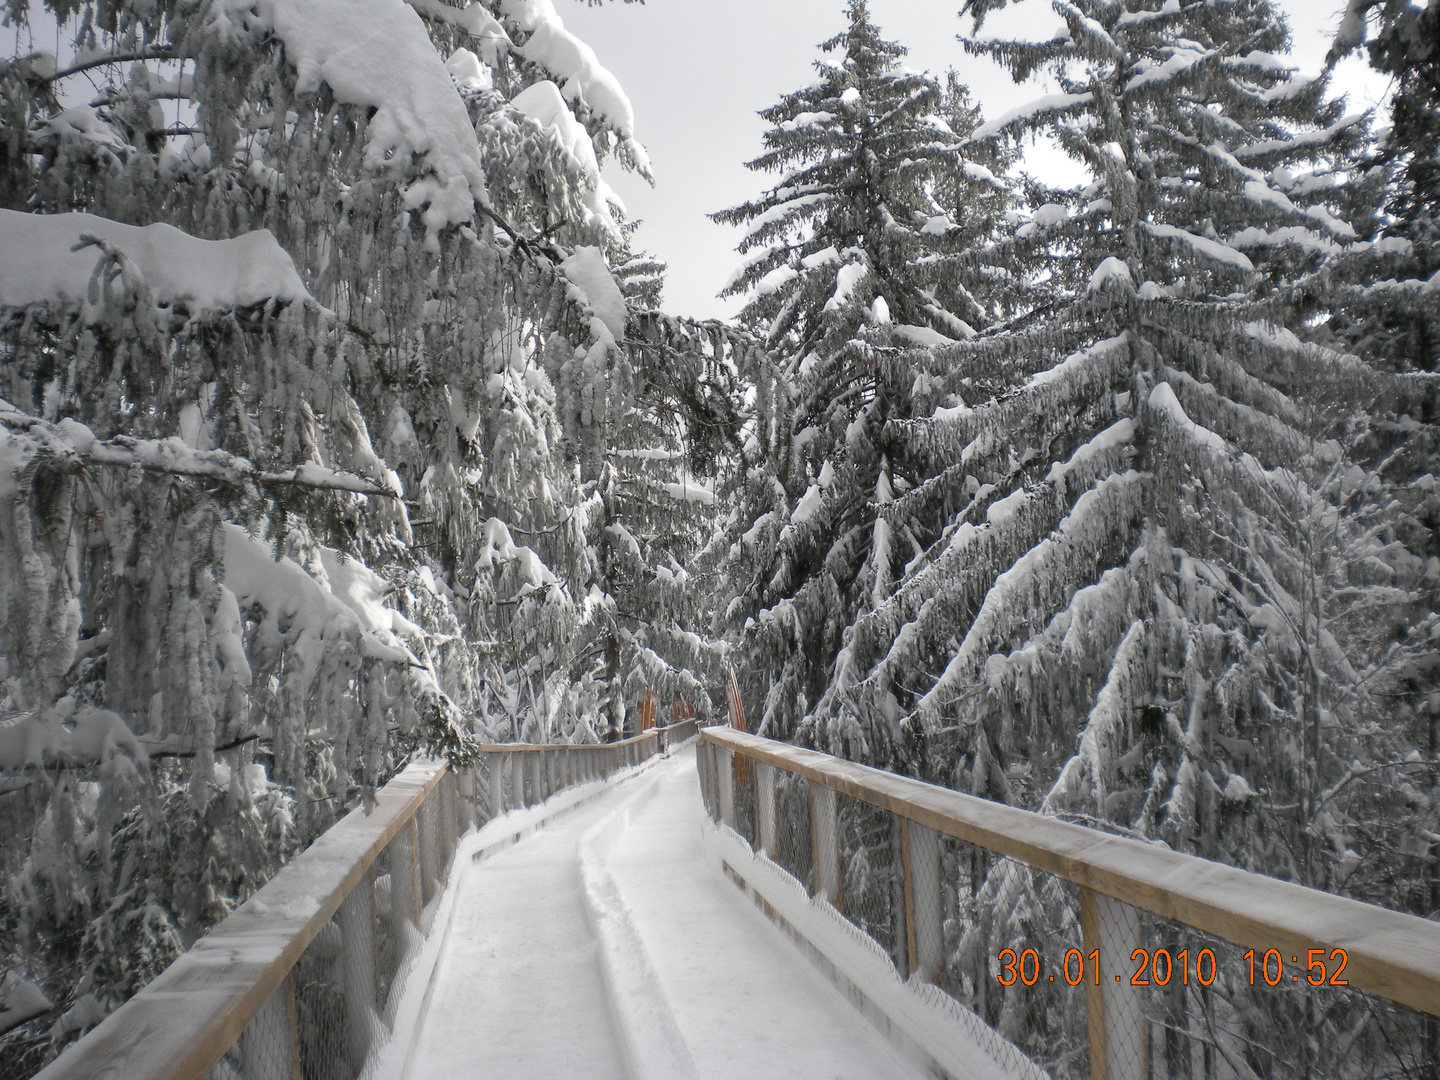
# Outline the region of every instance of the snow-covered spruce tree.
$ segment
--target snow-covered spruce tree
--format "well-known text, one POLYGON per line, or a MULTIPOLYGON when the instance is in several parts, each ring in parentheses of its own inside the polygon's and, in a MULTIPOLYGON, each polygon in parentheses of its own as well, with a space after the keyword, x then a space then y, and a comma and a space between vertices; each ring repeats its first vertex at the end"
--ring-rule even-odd
POLYGON ((855 616, 884 602, 900 570, 920 549, 909 529, 876 512, 911 484, 892 464, 898 447, 886 423, 911 417, 918 392, 914 371, 885 357, 898 346, 942 344, 972 334, 993 317, 981 276, 968 281, 948 257, 985 232, 999 214, 1005 188, 982 161, 994 155, 987 147, 967 156, 960 145, 977 119, 958 86, 947 95, 935 78, 900 68, 904 48, 883 38, 862 0, 847 6, 848 29, 820 46, 828 58, 817 61, 818 81, 760 114, 773 125, 764 137, 766 152, 748 167, 781 174, 778 184, 754 201, 713 216, 720 222, 750 227, 739 249, 747 258, 724 293, 748 297, 739 321, 763 330, 769 347, 746 376, 756 389, 737 497, 727 524, 723 625, 742 642, 735 662, 759 731, 787 738, 827 687, 843 629, 855 616), (967 127, 953 131, 941 112, 967 127))
MULTIPOLYGON (((1284 61, 1285 25, 1270 4, 1056 2, 1060 31, 1047 42, 967 42, 1022 76, 1046 70, 1062 90, 979 128, 977 140, 1046 133, 1091 173, 1086 187, 1054 192, 1031 180, 1032 212, 986 257, 1024 272, 1029 306, 992 333, 904 359, 937 397, 935 415, 888 420, 891 471, 926 479, 879 508, 892 536, 908 526, 922 544, 890 596, 854 620, 812 723, 815 741, 988 796, 1337 890, 1376 880, 1354 868, 1386 866, 1379 879, 1419 878, 1432 816, 1430 796, 1406 784, 1412 752, 1426 753, 1438 563, 1429 561, 1424 523, 1433 512, 1433 480, 1404 487, 1433 445, 1433 379, 1387 373, 1298 337, 1330 258, 1386 259, 1389 247, 1361 239, 1375 228, 1375 175, 1348 173, 1365 127, 1284 61), (934 504, 954 508, 938 538, 915 528, 934 504)), ((1067 923, 1063 897, 1006 863, 968 868, 961 881, 983 921, 951 960, 980 1011, 1064 1074, 1070 1048, 1084 1044, 1083 1018, 1041 994, 998 995, 984 962, 1021 935, 1067 923)), ((1281 1029, 1262 1025, 1235 1038, 1241 1058, 1281 1029)), ((1400 886, 1375 900, 1410 905, 1400 886)), ((1176 1014, 1177 1031, 1207 1018, 1176 1014)))
MULTIPOLYGON (((633 703, 654 693, 662 708, 683 699, 702 716, 714 711, 707 687, 724 684, 715 646, 698 630, 711 625, 713 560, 699 557, 715 533, 716 489, 738 448, 738 374, 757 345, 750 335, 718 322, 698 323, 650 311, 634 314, 626 366, 616 381, 618 409, 611 452, 595 494, 603 511, 601 601, 615 622, 606 660, 622 678, 624 702, 633 703)), ((633 735, 638 717, 626 715, 625 732, 633 735)))
POLYGON ((598 175, 607 152, 645 168, 624 94, 543 0, 482 7, 378 0, 217 4, 7 4, 21 35, 74 47, 60 59, 39 50, 0 67, 0 232, 8 256, 0 274, 0 681, 5 963, 51 1001, 43 1015, 4 1034, 5 1071, 25 1076, 128 995, 420 745, 463 756, 473 737, 596 738, 607 693, 591 645, 609 629, 588 597, 598 578, 602 522, 593 493, 613 445, 626 313, 605 264, 627 259, 624 236, 598 175))
POLYGON ((1323 325, 1332 339, 1367 359, 1402 370, 1440 370, 1440 314, 1423 286, 1440 271, 1440 2, 1418 5, 1406 0, 1352 0, 1340 25, 1331 54, 1332 61, 1365 43, 1372 66, 1396 80, 1389 106, 1389 127, 1368 160, 1371 166, 1388 174, 1388 195, 1383 232, 1390 256, 1384 265, 1357 267, 1353 273, 1334 275, 1350 287, 1338 290, 1340 302, 1323 325), (1372 39, 1364 43, 1368 18, 1378 24, 1372 39))

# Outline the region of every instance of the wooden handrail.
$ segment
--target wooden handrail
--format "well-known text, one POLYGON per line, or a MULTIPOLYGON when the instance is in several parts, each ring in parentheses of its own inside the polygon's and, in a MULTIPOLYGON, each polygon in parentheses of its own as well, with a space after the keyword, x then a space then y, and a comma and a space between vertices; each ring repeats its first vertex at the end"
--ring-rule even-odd
POLYGON ((720 727, 701 729, 702 741, 773 766, 941 833, 1024 863, 1101 894, 1243 946, 1303 957, 1309 949, 1344 949, 1349 959, 1345 971, 1349 986, 1440 1017, 1440 924, 1136 840, 1112 835, 795 746, 720 727))
POLYGON ((409 822, 448 770, 444 760, 411 764, 378 792, 372 809, 356 808, 324 833, 245 902, 139 992, 38 1074, 36 1080, 87 1080, 156 1077, 172 1080, 203 1080, 288 975, 307 946, 326 925, 392 838, 409 822))
MULTIPOLYGON (((451 769, 445 760, 412 763, 379 791, 371 808, 356 808, 327 830, 236 910, 192 946, 143 989, 36 1075, 36 1080, 136 1080, 203 1080, 284 982, 306 948, 327 925, 388 844, 409 823, 451 769)), ((482 752, 499 756, 537 751, 623 751, 695 722, 684 721, 610 744, 498 744, 481 747, 482 752)))

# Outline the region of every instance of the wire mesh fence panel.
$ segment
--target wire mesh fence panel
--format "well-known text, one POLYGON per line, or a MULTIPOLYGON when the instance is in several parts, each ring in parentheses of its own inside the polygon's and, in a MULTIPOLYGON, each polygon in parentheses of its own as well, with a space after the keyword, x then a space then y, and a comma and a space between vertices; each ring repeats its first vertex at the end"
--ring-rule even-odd
POLYGON ((772 859, 808 888, 812 885, 813 868, 809 781, 792 773, 775 770, 777 850, 772 859))
MULTIPOLYGON (((935 983, 979 1016, 1020 1054, 1031 1060, 1056 1080, 1078 1080, 1091 1077, 1085 981, 1094 978, 1094 959, 1086 957, 1080 919, 1080 889, 1063 880, 950 837, 938 837, 943 958, 935 983)), ((1002 1058, 1011 1052, 1002 1046, 1002 1058)))
POLYGON ((441 841, 440 879, 442 887, 448 883, 450 868, 455 854, 458 838, 468 827, 468 821, 461 811, 460 792, 460 775, 451 771, 442 779, 445 813, 442 820, 441 841))
POLYGON ((1379 1080, 1430 1080, 1440 1074, 1440 1027, 1434 1017, 1347 987, 1345 969, 1349 958, 1340 950, 1299 951, 1264 945, 1241 946, 1146 912, 1137 912, 1133 924, 1136 940, 1120 971, 1122 991, 1130 1001, 1123 1011, 1128 1059, 1120 1066, 1135 1077, 1186 1080, 1256 1076, 1271 1080, 1375 1078, 1379 1080))
POLYGON ((419 905, 423 911, 437 893, 437 868, 439 857, 438 800, 433 793, 421 805, 414 818, 417 832, 420 897, 419 905))
POLYGON ((849 921, 878 942, 893 959, 900 955, 899 966, 904 965, 903 889, 900 842, 895 815, 848 796, 835 794, 838 829, 838 854, 841 871, 841 898, 839 908, 849 921))
POLYGON ((715 756, 717 752, 714 747, 707 744, 699 744, 696 751, 697 770, 700 783, 702 801, 707 815, 714 821, 719 821, 719 808, 715 785, 715 756))
POLYGON ((523 754, 516 752, 507 752, 505 756, 505 768, 508 781, 508 792, 506 800, 506 808, 512 810, 521 808, 528 805, 525 798, 524 781, 523 754))
POLYGON ((758 846, 758 824, 756 770, 754 763, 744 755, 736 753, 733 757, 732 775, 734 788, 734 828, 754 848, 758 846))
POLYGON ((291 974, 294 986, 300 1066, 303 1080, 355 1080, 361 1063, 353 1060, 352 1047, 354 1043, 344 989, 344 960, 342 935, 337 921, 331 919, 302 954, 291 974))
POLYGON ((384 906, 386 924, 380 935, 380 970, 386 1012, 391 1014, 403 990, 403 977, 408 954, 418 939, 417 923, 419 917, 413 819, 387 845, 382 857, 386 870, 383 890, 377 882, 377 907, 384 906))

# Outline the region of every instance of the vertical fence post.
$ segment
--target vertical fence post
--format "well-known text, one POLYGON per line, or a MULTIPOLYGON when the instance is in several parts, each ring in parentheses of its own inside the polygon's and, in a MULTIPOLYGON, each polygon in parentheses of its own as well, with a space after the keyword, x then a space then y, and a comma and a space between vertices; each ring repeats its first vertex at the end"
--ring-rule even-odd
POLYGON ((815 892, 839 910, 841 902, 841 874, 838 829, 838 813, 835 791, 810 780, 810 805, 815 874, 815 892))
POLYGON ((294 989, 292 980, 288 975, 283 983, 272 993, 241 1034, 240 1049, 243 1072, 246 1080, 302 1080, 294 989))
POLYGON ((718 765, 717 774, 720 815, 722 823, 733 829, 737 826, 734 802, 734 779, 733 752, 727 748, 720 748, 717 752, 718 765))
POLYGON ((376 1013, 377 991, 375 964, 373 889, 372 872, 368 869, 341 905, 338 913, 343 963, 343 983, 348 1025, 350 1064, 357 1074, 363 1066, 370 1048, 373 1019, 376 1013))
POLYGON ((778 851, 778 835, 776 805, 776 778, 774 766, 764 763, 756 763, 754 769, 757 807, 758 834, 761 851, 768 857, 772 859, 776 858, 778 851))
POLYGON ((1080 908, 1084 951, 1087 961, 1091 952, 1098 949, 1100 964, 1099 986, 1089 979, 1085 981, 1092 1080, 1142 1080, 1146 1073, 1144 1024, 1139 1012, 1139 1003, 1129 985, 1130 971, 1126 965, 1139 942, 1139 911, 1132 906, 1082 887, 1080 891, 1080 908))
POLYGON ((902 837, 905 896, 905 916, 910 970, 926 982, 939 982, 943 971, 943 909, 939 834, 915 822, 906 820, 902 837))

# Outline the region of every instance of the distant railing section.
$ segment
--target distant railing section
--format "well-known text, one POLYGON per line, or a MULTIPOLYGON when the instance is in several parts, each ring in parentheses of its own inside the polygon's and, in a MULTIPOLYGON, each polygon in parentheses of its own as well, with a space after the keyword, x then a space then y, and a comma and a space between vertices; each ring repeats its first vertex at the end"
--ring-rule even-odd
POLYGON ((372 1072, 379 1051, 389 1042, 416 958, 434 925, 461 836, 503 813, 543 802, 566 787, 609 777, 695 735, 694 719, 614 743, 584 746, 504 744, 483 747, 475 767, 456 771, 442 761, 411 764, 378 792, 371 810, 356 809, 326 832, 159 976, 37 1075, 39 1080, 356 1080, 372 1072))
POLYGON ((711 818, 728 826, 884 947, 901 973, 933 983, 970 1008, 1057 1080, 1319 1078, 1440 1077, 1440 924, 1069 823, 727 728, 706 728, 696 749, 703 798, 711 818))

